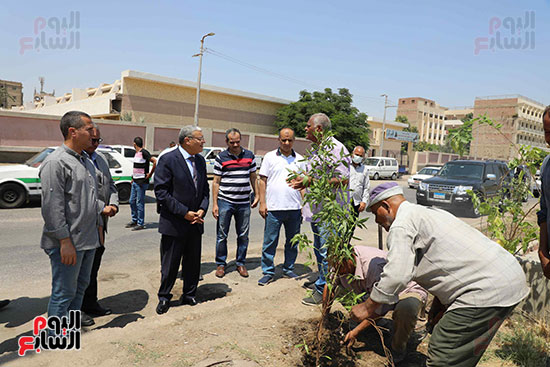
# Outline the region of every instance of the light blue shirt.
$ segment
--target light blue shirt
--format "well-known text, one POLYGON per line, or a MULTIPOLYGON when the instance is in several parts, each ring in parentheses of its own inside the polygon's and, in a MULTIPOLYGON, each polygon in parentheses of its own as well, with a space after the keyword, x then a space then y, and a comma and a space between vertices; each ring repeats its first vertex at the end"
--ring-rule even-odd
POLYGON ((190 171, 191 175, 191 176, 193 179, 195 178, 193 172, 193 167, 192 162, 188 159, 194 155, 190 155, 186 150, 181 147, 181 145, 178 145, 178 148, 184 159, 190 171))

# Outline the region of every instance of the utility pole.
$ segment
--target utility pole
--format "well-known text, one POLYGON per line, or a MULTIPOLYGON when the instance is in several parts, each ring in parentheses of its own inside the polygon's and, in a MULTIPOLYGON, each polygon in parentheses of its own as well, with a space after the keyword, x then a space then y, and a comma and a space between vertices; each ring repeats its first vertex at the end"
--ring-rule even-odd
POLYGON ((194 117, 194 125, 198 127, 198 121, 200 94, 201 79, 202 59, 204 51, 204 39, 209 36, 213 36, 216 34, 212 32, 205 35, 201 38, 201 42, 200 53, 198 54, 193 55, 193 57, 199 56, 199 62, 198 77, 197 84, 196 101, 194 117))
POLYGON ((385 97, 384 108, 383 122, 382 129, 381 139, 379 156, 383 156, 383 149, 385 137, 385 132, 386 116, 386 112, 387 108, 392 108, 398 106, 394 106, 388 105, 388 95, 386 94, 382 94, 381 97, 385 97))

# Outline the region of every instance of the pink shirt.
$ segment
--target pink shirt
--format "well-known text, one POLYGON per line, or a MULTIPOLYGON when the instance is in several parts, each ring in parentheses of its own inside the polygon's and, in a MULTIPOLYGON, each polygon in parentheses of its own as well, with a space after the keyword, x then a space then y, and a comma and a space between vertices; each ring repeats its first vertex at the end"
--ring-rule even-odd
MULTIPOLYGON (((335 163, 342 159, 347 163, 347 167, 342 161, 336 166, 335 170, 339 175, 341 179, 349 179, 350 173, 349 166, 351 165, 351 161, 349 157, 349 153, 347 149, 343 144, 333 137, 331 139, 334 145, 331 151, 332 156, 335 163)), ((309 203, 304 203, 302 210, 303 219, 308 222, 313 222, 313 216, 319 212, 321 209, 317 207, 311 208, 309 203)), ((340 192, 337 196, 337 201, 341 204, 349 203, 349 191, 347 188, 344 192, 340 192)), ((311 169, 311 161, 314 162, 319 159, 317 155, 313 155, 307 165, 307 170, 311 169)))
MULTIPOLYGON (((348 276, 340 276, 337 281, 345 288, 353 291, 358 294, 365 292, 369 295, 375 285, 380 279, 383 269, 387 262, 387 252, 373 247, 363 246, 355 246, 356 260, 356 269, 354 274, 355 279, 349 283, 348 276)), ((400 296, 409 293, 416 293, 425 304, 427 300, 427 291, 415 282, 411 280, 403 291, 399 293, 400 296)), ((382 311, 378 313, 382 315, 393 309, 394 305, 382 305, 382 311)))

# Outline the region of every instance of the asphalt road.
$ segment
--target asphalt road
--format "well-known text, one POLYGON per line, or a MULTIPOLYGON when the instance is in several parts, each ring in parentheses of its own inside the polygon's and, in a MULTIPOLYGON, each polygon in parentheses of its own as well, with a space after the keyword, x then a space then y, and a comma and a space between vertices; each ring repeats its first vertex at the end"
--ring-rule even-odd
MULTIPOLYGON (((39 201, 18 209, 8 209, 0 210, 0 299, 2 299, 2 289, 11 289, 21 287, 31 287, 34 282, 43 282, 51 277, 48 257, 39 246, 43 223, 39 201)), ((158 216, 152 190, 148 191, 145 212, 147 229, 140 231, 134 231, 124 228, 125 224, 130 221, 130 205, 121 205, 120 212, 109 221, 109 232, 106 238, 106 250, 103 260, 103 264, 115 265, 122 268, 136 264, 143 258, 155 259, 159 257, 160 234, 158 232, 158 216)), ((214 261, 215 251, 215 221, 209 211, 206 218, 202 253, 204 258, 214 261)), ((251 217, 249 249, 260 249, 263 239, 263 233, 264 221, 258 213, 257 209, 253 209, 251 217)), ((234 259, 236 248, 236 240, 233 228, 228 240, 228 259, 234 259)), ((406 180, 402 179, 398 183, 404 187, 405 195, 408 200, 415 203, 415 191, 406 187, 406 180)), ((372 214, 366 213, 369 218, 369 230, 374 237, 376 228, 372 214)), ((373 181, 371 187, 375 186, 386 181, 373 181)), ((304 231, 310 231, 309 225, 302 227, 304 231)))

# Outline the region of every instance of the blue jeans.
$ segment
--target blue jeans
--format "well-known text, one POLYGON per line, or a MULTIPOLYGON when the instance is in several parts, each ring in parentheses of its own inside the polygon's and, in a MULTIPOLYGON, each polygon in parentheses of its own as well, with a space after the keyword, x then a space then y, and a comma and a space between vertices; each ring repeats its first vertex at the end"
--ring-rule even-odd
POLYGON ((264 239, 262 251, 261 265, 263 274, 273 276, 275 272, 274 259, 278 242, 281 227, 284 223, 286 241, 285 244, 284 255, 283 274, 293 271, 296 258, 298 253, 298 249, 297 245, 291 245, 291 239, 300 231, 301 219, 301 210, 295 210, 269 211, 265 220, 264 235, 264 239))
POLYGON ((319 223, 315 223, 311 222, 311 226, 314 236, 314 253, 316 257, 318 268, 319 276, 315 284, 316 290, 323 294, 324 286, 326 283, 326 275, 328 272, 327 251, 325 234, 326 230, 323 225, 319 223))
POLYGON ((246 256, 249 240, 249 236, 250 204, 234 204, 220 199, 218 200, 219 216, 217 221, 216 244, 216 264, 225 266, 227 257, 227 238, 231 221, 231 217, 235 216, 235 227, 237 234, 237 247, 236 262, 237 266, 245 266, 246 256))
POLYGON ((131 193, 129 201, 131 209, 131 219, 133 223, 137 223, 137 225, 144 225, 145 194, 146 190, 148 187, 148 183, 142 184, 138 184, 132 181, 131 193))
POLYGON ((66 316, 69 310, 80 310, 85 292, 89 284, 91 271, 96 249, 80 251, 76 251, 76 265, 66 265, 61 262, 60 248, 53 249, 44 249, 50 259, 52 274, 52 290, 48 306, 48 316, 66 316))

